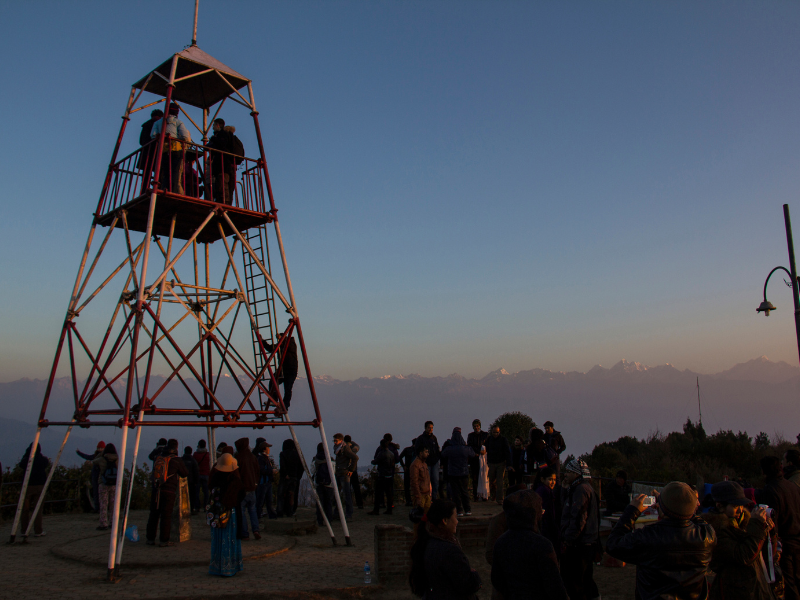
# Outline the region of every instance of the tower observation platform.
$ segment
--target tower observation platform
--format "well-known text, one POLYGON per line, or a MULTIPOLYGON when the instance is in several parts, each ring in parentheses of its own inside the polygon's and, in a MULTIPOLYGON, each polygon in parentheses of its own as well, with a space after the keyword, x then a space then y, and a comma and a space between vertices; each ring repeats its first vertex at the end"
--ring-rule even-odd
MULTIPOLYGON (((176 53, 132 85, 63 322, 32 445, 35 450, 43 427, 66 426, 64 439, 34 513, 38 510, 73 427, 104 427, 119 430, 118 461, 135 474, 142 427, 205 428, 212 460, 216 460, 216 428, 288 428, 308 477, 312 478, 295 433, 296 426, 311 426, 319 430, 329 471, 334 472, 294 293, 270 179, 251 80, 204 52, 196 44, 197 4, 193 44, 176 53), (240 117, 243 108, 251 119, 257 146, 249 153, 225 120, 240 117), (50 397, 59 367, 71 378, 72 402, 63 407, 50 397), (145 109, 153 109, 134 150, 125 135, 129 122, 145 109), (291 404, 293 385, 304 370, 308 394, 291 404), (128 431, 136 433, 132 453, 128 447, 128 431), (289 418, 296 409, 301 419, 289 418)), ((132 489, 125 468, 118 469, 107 578, 114 581, 118 574, 132 489)), ((35 452, 30 453, 11 536, 15 540, 35 452)), ((334 545, 337 541, 323 510, 323 518, 334 545)), ((340 515, 344 514, 339 493, 333 493, 340 515)), ((351 544, 345 519, 341 519, 347 545, 351 544)))

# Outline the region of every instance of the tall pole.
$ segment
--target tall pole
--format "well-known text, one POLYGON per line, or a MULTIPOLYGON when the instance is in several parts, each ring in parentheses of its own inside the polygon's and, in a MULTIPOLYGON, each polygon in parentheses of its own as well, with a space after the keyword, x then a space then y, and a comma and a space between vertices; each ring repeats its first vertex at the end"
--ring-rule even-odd
POLYGON ((191 45, 196 47, 197 35, 197 24, 198 20, 199 0, 195 0, 194 21, 193 28, 193 32, 191 45))
POLYGON ((784 215, 791 274, 794 305, 794 314, 796 330, 796 335, 798 347, 798 356, 800 360, 800 289, 798 289, 798 283, 792 232, 791 223, 788 204, 783 204, 784 215))

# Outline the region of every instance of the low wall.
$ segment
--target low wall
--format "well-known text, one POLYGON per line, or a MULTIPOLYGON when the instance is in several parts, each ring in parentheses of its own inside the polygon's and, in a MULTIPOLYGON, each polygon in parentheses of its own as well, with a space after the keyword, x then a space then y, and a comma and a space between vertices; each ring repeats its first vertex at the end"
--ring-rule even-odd
MULTIPOLYGON (((408 585, 408 576, 411 567, 410 550, 413 543, 413 532, 411 528, 400 525, 376 525, 374 529, 374 556, 373 565, 375 576, 380 584, 389 587, 404 587, 408 585)), ((461 544, 462 548, 479 547, 485 546, 488 529, 489 518, 479 517, 464 517, 459 520, 456 536, 461 544)))

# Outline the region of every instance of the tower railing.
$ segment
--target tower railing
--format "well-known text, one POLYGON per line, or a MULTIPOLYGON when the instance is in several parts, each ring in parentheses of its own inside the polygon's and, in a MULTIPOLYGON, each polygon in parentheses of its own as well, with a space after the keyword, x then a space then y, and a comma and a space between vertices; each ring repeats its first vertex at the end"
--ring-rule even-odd
MULTIPOLYGON (((221 203, 257 213, 267 213, 269 209, 265 194, 263 173, 259 160, 240 156, 196 143, 166 138, 161 161, 159 191, 172 197, 221 203)), ((153 190, 157 140, 154 140, 119 160, 110 167, 111 175, 109 183, 99 201, 96 216, 102 217, 134 201, 148 197, 153 190)))

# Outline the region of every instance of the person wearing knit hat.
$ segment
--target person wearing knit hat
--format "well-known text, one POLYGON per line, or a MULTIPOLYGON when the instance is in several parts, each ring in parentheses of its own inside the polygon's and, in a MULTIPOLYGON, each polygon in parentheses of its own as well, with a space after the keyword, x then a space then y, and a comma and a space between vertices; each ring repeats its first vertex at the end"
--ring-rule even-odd
POLYGON ((596 546, 599 542, 599 503, 595 492, 591 484, 589 467, 583 460, 573 459, 566 463, 562 481, 562 494, 563 502, 561 522, 561 574, 570 600, 591 600, 599 597, 599 592, 593 577, 593 569, 596 546))
MULTIPOLYGON (((99 496, 99 490, 100 470, 98 466, 92 463, 91 478, 93 508, 92 512, 99 513, 99 505, 100 501, 99 496)), ((81 452, 78 448, 75 452, 82 458, 87 461, 92 461, 101 456, 106 445, 103 441, 99 441, 97 445, 94 453, 90 454, 81 452)))
POLYGON ((762 568, 761 551, 767 544, 773 524, 765 507, 757 507, 750 512, 747 508, 753 504, 745 495, 743 488, 735 481, 720 481, 711 487, 711 496, 715 505, 701 517, 712 526, 718 538, 718 543, 712 555, 711 568, 716 574, 709 596, 715 599, 725 598, 731 600, 775 600, 773 593, 762 568))
POLYGON ((697 505, 697 498, 693 489, 683 482, 672 482, 664 487, 658 499, 657 507, 663 519, 637 530, 634 524, 644 509, 647 495, 643 494, 636 496, 626 508, 607 539, 606 552, 614 558, 637 565, 636 576, 636 596, 643 599, 658 598, 708 598, 709 590, 706 577, 717 540, 714 528, 706 522, 693 518, 697 505))

